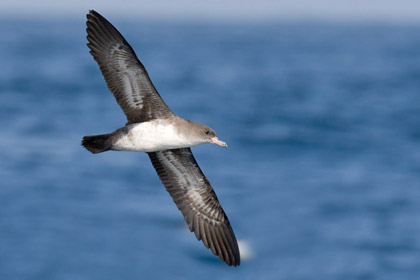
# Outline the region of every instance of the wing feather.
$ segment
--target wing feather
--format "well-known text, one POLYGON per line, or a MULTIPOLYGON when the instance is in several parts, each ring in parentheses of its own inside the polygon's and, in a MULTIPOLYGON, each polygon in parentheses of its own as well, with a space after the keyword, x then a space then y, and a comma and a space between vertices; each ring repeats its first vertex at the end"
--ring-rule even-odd
POLYGON ((126 115, 128 123, 135 123, 147 121, 152 119, 169 117, 173 114, 158 93, 149 77, 147 72, 143 65, 138 59, 133 49, 114 26, 98 13, 92 10, 87 15, 87 32, 88 46, 92 55, 98 64, 109 88, 114 95, 118 103, 126 115))
POLYGON ((220 204, 216 195, 208 180, 202 172, 189 148, 178 149, 161 151, 148 153, 154 167, 162 182, 173 199, 180 211, 181 211, 190 230, 195 233, 197 239, 203 241, 204 245, 212 251, 217 256, 229 265, 236 266, 240 264, 240 255, 237 241, 228 219, 220 204))

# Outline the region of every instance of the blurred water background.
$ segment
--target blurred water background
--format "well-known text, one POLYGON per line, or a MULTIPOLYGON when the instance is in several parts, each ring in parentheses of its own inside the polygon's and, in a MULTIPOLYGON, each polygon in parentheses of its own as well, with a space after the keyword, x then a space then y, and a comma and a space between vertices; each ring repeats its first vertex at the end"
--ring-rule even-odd
POLYGON ((276 24, 222 24, 164 23, 110 19, 129 41, 146 67, 157 89, 176 114, 210 125, 230 147, 226 150, 211 144, 192 148, 197 160, 215 189, 239 240, 249 247, 239 268, 228 267, 211 254, 186 228, 182 216, 161 184, 145 153, 110 152, 93 156, 80 146, 81 136, 110 132, 126 123, 125 117, 106 87, 104 80, 86 45, 84 21, 58 20, 0 20, 0 279, 375 279, 420 279, 420 24, 359 24, 308 22, 284 22, 276 24))

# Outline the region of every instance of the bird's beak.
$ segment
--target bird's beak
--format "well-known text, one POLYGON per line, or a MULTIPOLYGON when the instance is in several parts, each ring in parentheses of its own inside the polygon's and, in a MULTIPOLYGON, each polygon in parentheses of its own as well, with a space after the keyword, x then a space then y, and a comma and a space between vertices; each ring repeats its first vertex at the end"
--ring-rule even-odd
POLYGON ((228 147, 227 143, 218 139, 218 137, 215 137, 211 138, 210 144, 211 143, 216 144, 223 147, 227 148, 228 147))

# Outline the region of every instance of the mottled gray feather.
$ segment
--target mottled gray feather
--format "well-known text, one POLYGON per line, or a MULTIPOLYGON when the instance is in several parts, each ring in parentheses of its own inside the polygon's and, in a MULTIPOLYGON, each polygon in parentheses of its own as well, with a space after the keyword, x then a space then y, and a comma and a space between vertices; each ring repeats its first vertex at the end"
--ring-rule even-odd
POLYGON ((178 149, 161 151, 148 153, 149 156, 162 182, 185 218, 190 230, 194 232, 198 240, 202 240, 205 246, 211 249, 214 254, 218 256, 229 265, 240 265, 240 255, 238 245, 234 234, 227 217, 221 206, 215 193, 208 180, 202 172, 189 148, 178 149))
POLYGON ((126 115, 128 123, 135 123, 142 122, 158 118, 166 118, 172 116, 173 114, 158 93, 150 79, 146 70, 131 47, 114 26, 98 13, 94 11, 90 11, 87 15, 87 32, 88 46, 92 55, 99 65, 108 87, 114 95, 118 103, 126 115))

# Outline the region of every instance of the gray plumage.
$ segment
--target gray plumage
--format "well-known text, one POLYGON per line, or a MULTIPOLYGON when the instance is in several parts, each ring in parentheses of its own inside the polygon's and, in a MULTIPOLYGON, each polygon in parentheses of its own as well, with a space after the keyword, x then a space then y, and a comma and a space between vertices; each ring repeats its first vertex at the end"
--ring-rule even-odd
POLYGON ((142 122, 158 118, 166 118, 174 115, 173 114, 158 93, 149 77, 147 72, 143 65, 138 59, 132 48, 114 26, 98 13, 91 10, 87 17, 87 32, 88 46, 92 55, 97 62, 101 70, 109 89, 114 95, 118 103, 124 112, 129 123, 133 123, 142 122))
MULTIPOLYGON (((151 161, 158 175, 180 211, 181 211, 190 230, 195 233, 197 239, 202 240, 205 246, 229 265, 240 265, 240 254, 236 239, 227 217, 221 206, 213 189, 198 165, 189 147, 182 148, 148 152, 151 161)), ((87 17, 87 37, 90 51, 100 68, 107 84, 127 118, 127 125, 141 123, 159 119, 177 122, 180 118, 171 111, 160 96, 152 83, 146 70, 131 47, 119 32, 103 17, 95 11, 90 11, 87 17)), ((118 130, 111 134, 84 137, 81 144, 93 153, 98 153, 112 149, 115 135, 119 137, 118 130)), ((217 139, 214 131, 206 126, 189 121, 179 129, 181 134, 185 134, 184 130, 188 130, 188 126, 195 126, 195 129, 191 129, 199 138, 201 133, 208 135, 203 137, 215 138, 216 144, 226 146, 224 142, 217 139)))
POLYGON ((168 150, 150 153, 148 154, 162 182, 173 199, 177 206, 184 216, 190 230, 194 232, 198 240, 202 240, 205 246, 211 249, 214 254, 218 256, 229 265, 239 265, 240 261, 240 257, 239 250, 236 239, 227 217, 221 206, 215 193, 209 182, 198 165, 189 147, 182 149, 168 150))

